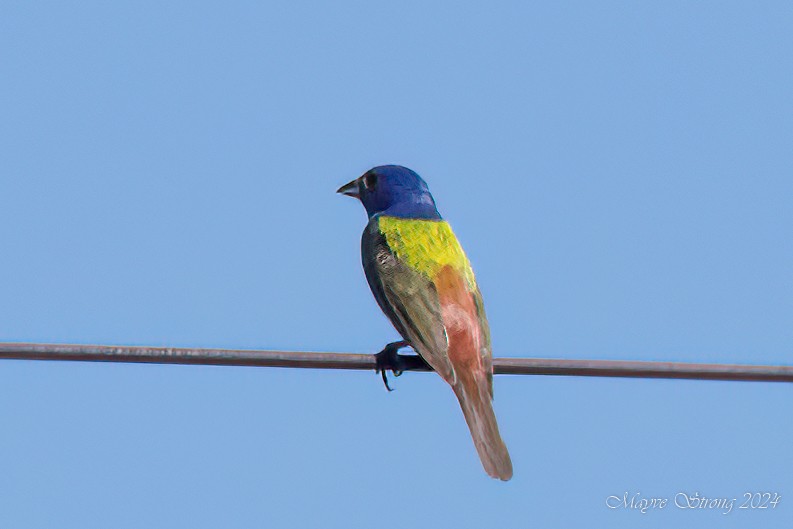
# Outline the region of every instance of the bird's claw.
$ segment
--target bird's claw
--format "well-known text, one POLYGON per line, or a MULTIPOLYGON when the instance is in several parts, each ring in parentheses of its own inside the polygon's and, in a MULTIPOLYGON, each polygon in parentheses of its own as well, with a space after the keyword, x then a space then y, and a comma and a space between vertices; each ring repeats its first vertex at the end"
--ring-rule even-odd
POLYGON ((406 341, 400 341, 387 344, 380 353, 375 354, 375 359, 376 365, 375 369, 376 373, 380 373, 385 386, 388 391, 393 391, 388 382, 387 375, 388 370, 392 371, 393 375, 396 377, 400 376, 405 370, 405 366, 402 357, 398 354, 398 350, 409 345, 406 341))

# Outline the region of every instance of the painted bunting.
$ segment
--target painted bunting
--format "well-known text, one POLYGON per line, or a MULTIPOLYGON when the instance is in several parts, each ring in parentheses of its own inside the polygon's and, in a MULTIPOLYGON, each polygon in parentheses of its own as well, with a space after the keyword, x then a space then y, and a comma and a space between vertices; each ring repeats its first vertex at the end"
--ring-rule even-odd
POLYGON ((414 171, 398 165, 377 166, 340 188, 337 192, 360 199, 369 217, 361 242, 363 268, 370 287, 378 304, 405 341, 389 343, 377 357, 379 369, 391 369, 398 375, 403 365, 397 352, 399 348, 409 345, 450 385, 458 399, 484 469, 492 477, 509 481, 513 472, 509 453, 500 435, 492 404, 493 380, 491 341, 481 294, 469 262, 450 226, 438 213, 434 199, 423 179, 414 171))

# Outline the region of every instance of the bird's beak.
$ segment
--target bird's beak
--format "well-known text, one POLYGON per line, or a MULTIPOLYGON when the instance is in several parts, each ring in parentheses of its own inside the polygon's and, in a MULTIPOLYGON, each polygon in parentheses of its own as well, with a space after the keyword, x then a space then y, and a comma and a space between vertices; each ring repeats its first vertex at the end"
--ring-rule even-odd
POLYGON ((336 192, 342 194, 356 198, 360 198, 359 188, 358 183, 358 179, 356 179, 340 187, 336 192))

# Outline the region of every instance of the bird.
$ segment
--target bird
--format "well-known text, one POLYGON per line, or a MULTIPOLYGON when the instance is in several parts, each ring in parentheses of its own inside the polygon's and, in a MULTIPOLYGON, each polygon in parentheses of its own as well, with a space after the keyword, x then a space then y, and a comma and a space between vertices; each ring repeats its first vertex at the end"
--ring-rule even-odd
POLYGON ((360 177, 340 187, 337 193, 356 198, 363 204, 369 219, 361 239, 362 264, 368 284, 378 304, 403 339, 389 344, 377 355, 377 364, 389 389, 385 376, 386 368, 399 375, 404 367, 403 356, 396 354, 400 348, 409 346, 450 385, 458 400, 484 470, 492 477, 506 481, 514 475, 511 458, 499 431, 493 406, 493 370, 490 332, 481 293, 469 261, 449 224, 442 218, 426 183, 415 171, 399 165, 381 165, 368 170, 360 177))

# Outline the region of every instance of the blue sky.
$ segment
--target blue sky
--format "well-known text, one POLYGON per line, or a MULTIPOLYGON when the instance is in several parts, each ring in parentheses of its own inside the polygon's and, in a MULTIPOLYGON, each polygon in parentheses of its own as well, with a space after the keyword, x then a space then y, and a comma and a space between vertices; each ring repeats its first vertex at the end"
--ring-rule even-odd
MULTIPOLYGON (((375 164, 403 163, 423 175, 472 260, 488 309, 496 355, 790 365, 793 354, 793 247, 790 242, 793 152, 793 10, 789 2, 468 2, 83 2, 5 2, 0 9, 0 278, 0 340, 370 352, 397 338, 367 289, 360 265, 359 237, 366 220, 361 206, 333 191, 375 164)), ((512 482, 493 482, 482 471, 452 392, 433 374, 406 374, 388 395, 374 373, 267 369, 3 361, 0 372, 0 528, 433 527, 787 528, 793 524, 792 387, 780 384, 498 376, 495 388, 497 414, 516 469, 512 482), (605 507, 608 496, 626 493, 670 499, 669 507, 646 513, 605 507), (672 503, 679 492, 739 500, 733 511, 677 509, 672 503), (747 491, 782 494, 776 509, 737 509, 747 491)))

